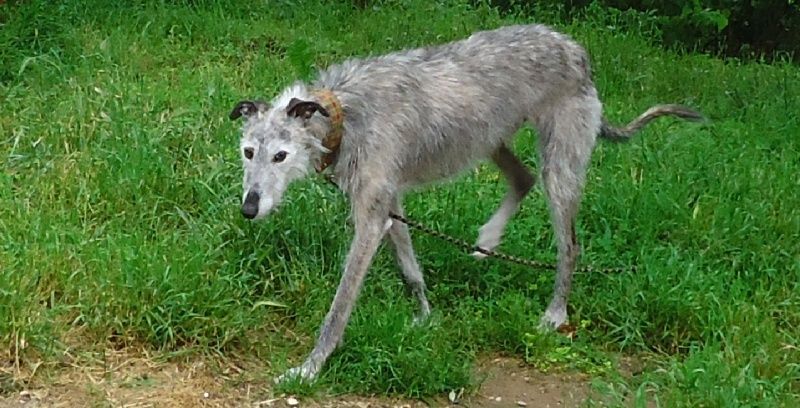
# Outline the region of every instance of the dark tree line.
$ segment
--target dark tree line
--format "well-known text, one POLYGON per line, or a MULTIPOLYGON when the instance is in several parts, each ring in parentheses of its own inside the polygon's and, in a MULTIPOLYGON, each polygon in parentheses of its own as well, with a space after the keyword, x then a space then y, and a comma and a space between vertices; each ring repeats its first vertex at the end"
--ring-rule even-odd
POLYGON ((537 10, 555 11, 563 17, 570 18, 586 12, 592 4, 640 15, 642 19, 648 20, 657 26, 661 34, 660 41, 667 46, 678 46, 692 50, 696 49, 726 56, 757 57, 789 57, 796 61, 800 61, 800 0, 569 0, 565 1, 545 0, 490 0, 491 4, 506 12, 515 11, 529 12, 537 10))

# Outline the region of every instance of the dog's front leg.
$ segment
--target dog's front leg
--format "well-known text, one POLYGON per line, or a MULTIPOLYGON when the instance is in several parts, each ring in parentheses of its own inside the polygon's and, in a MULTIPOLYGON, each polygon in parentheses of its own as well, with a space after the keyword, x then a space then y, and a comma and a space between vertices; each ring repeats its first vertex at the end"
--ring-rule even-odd
POLYGON ((323 322, 316 344, 313 350, 301 366, 291 369, 278 378, 279 382, 299 376, 303 381, 311 381, 315 378, 327 359, 335 349, 341 340, 352 310, 373 257, 386 231, 386 222, 388 218, 390 197, 386 195, 372 194, 367 197, 363 197, 354 201, 353 212, 355 224, 355 235, 348 254, 343 275, 329 311, 323 322))

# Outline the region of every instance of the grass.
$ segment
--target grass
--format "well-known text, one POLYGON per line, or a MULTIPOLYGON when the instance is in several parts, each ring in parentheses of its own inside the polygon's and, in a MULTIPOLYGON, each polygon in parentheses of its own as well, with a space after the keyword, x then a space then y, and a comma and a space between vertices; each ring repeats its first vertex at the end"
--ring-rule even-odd
MULTIPOLYGON (((458 2, 386 1, 363 9, 342 3, 307 1, 248 2, 176 1, 118 3, 36 0, 0 5, 0 290, 0 357, 15 363, 56 368, 68 351, 98 352, 108 347, 143 346, 164 356, 245 355, 265 361, 265 376, 302 361, 333 296, 350 233, 345 200, 318 179, 293 185, 281 210, 264 223, 249 224, 238 213, 240 190, 237 125, 226 120, 230 107, 243 97, 270 97, 294 79, 312 77, 315 68, 356 56, 451 40, 478 29, 548 17, 500 15, 490 8, 458 2)), ((477 262, 426 236, 414 236, 435 311, 427 327, 409 325, 415 303, 407 297, 387 250, 380 251, 346 334, 346 345, 331 358, 319 383, 304 391, 388 393, 420 397, 468 385, 475 355, 499 352, 527 356, 534 366, 567 365, 597 373, 597 391, 615 403, 652 401, 665 406, 793 406, 800 398, 800 121, 800 68, 787 64, 766 65, 663 51, 640 30, 620 28, 614 17, 599 10, 576 22, 552 22, 588 47, 608 118, 623 123, 658 101, 693 105, 713 120, 705 126, 663 120, 648 128, 629 145, 600 144, 593 160, 579 222, 584 264, 599 266, 637 265, 637 273, 577 275, 571 302, 571 320, 582 325, 575 343, 539 337, 534 328, 551 292, 552 276, 497 262, 477 262), (648 364, 642 374, 623 378, 605 367, 619 353, 638 355, 648 364)), ((505 192, 496 170, 484 165, 455 181, 408 197, 408 214, 470 240, 505 192)), ((555 253, 545 202, 537 189, 510 227, 503 250, 551 261, 555 253)), ((525 129, 514 149, 535 167, 535 135, 525 129)))

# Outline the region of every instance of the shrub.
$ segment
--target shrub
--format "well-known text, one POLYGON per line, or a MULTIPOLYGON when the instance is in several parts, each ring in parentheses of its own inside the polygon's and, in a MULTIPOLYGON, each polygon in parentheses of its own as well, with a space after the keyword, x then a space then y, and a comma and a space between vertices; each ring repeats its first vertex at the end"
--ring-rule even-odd
POLYGON ((555 15, 559 18, 572 18, 579 15, 585 15, 592 5, 601 7, 594 10, 609 8, 625 11, 629 10, 637 12, 644 18, 655 20, 662 35, 655 40, 666 46, 705 51, 726 56, 759 57, 788 57, 796 61, 800 60, 800 5, 797 0, 586 0, 569 0, 564 2, 552 0, 490 0, 491 4, 506 12, 519 11, 526 13, 537 11, 544 15, 555 15))

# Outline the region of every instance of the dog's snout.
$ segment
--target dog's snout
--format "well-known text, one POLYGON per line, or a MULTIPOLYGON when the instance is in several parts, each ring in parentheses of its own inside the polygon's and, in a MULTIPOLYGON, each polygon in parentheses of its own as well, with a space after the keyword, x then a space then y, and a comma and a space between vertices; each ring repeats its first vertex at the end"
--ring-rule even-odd
POLYGON ((249 191, 242 205, 241 211, 243 216, 248 219, 254 219, 258 212, 259 204, 260 197, 258 193, 254 191, 249 191))

